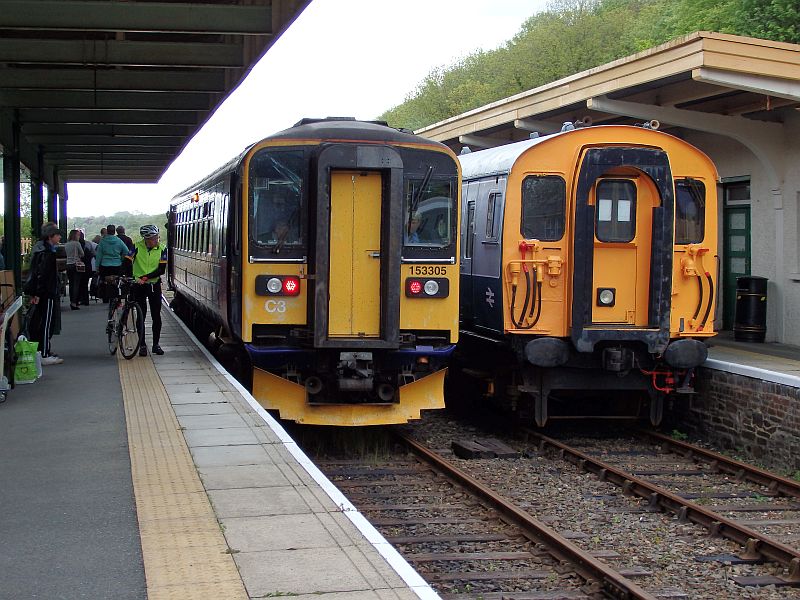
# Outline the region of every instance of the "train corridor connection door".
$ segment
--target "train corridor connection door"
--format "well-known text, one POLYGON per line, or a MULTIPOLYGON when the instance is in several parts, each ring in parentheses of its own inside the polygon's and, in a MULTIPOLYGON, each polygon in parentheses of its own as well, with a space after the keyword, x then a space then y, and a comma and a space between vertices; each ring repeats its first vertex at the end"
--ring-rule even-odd
POLYGON ((329 312, 328 337, 333 338, 375 338, 380 336, 380 321, 381 307, 380 300, 381 236, 382 178, 379 172, 332 171, 331 178, 329 312))
POLYGON ((592 322, 596 324, 618 324, 647 327, 649 319, 649 289, 652 242, 652 223, 653 207, 659 204, 657 189, 646 177, 599 178, 594 188, 595 224, 593 268, 592 322))

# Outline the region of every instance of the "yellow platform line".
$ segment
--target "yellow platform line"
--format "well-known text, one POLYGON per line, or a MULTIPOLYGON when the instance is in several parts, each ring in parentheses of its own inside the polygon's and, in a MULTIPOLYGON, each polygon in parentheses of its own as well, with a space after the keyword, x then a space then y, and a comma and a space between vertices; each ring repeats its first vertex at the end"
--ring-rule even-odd
POLYGON ((247 600, 248 596, 195 467, 168 396, 151 359, 118 360, 125 409, 132 474, 147 588, 148 600, 208 599, 247 600))

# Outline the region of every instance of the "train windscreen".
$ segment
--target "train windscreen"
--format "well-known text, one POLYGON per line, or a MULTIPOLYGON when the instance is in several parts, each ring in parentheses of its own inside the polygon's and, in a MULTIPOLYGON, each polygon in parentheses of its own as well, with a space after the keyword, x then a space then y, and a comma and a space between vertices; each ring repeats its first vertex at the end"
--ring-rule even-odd
POLYGON ((258 152, 250 161, 249 174, 250 226, 250 240, 258 247, 268 248, 272 252, 277 253, 305 247, 303 222, 304 218, 304 200, 303 175, 305 168, 305 160, 303 151, 270 149, 258 152))

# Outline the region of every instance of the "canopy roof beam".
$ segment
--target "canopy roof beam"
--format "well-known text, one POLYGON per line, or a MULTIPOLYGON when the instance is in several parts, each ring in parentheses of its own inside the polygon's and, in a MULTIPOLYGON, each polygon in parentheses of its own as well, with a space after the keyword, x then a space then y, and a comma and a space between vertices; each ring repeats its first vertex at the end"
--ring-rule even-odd
POLYGON ((65 108, 151 110, 198 110, 207 111, 213 104, 217 95, 197 92, 123 92, 101 91, 96 92, 84 91, 67 91, 56 94, 44 94, 35 90, 0 90, 0 102, 3 106, 21 108, 65 108))
POLYGON ((459 143, 466 146, 484 148, 490 148, 506 144, 510 141, 509 140, 505 140, 487 137, 488 136, 468 135, 461 135, 459 138, 459 143))
POLYGON ((156 66, 179 67, 240 68, 245 66, 242 44, 230 43, 191 43, 109 40, 63 40, 25 38, 21 39, 0 39, 0 63, 42 64, 92 66, 156 66))
POLYGON ((272 33, 272 4, 261 5, 137 2, 133 1, 121 2, 60 0, 3 0, 3 9, 0 13, 0 28, 21 30, 38 29, 61 31, 115 31, 138 32, 207 33, 229 35, 266 35, 272 33))
POLYGON ((705 67, 692 70, 692 78, 696 81, 713 84, 760 94, 765 94, 794 101, 800 101, 800 81, 796 80, 746 73, 740 73, 705 67))
POLYGON ((23 109, 19 110, 20 121, 25 124, 85 124, 120 125, 126 124, 137 125, 186 125, 194 127, 199 121, 198 111, 154 111, 98 109, 69 109, 54 107, 43 109, 23 109))
POLYGON ((5 89, 49 90, 122 91, 174 91, 219 93, 225 90, 224 72, 220 70, 208 71, 198 70, 148 69, 59 69, 0 68, 0 88, 5 89))

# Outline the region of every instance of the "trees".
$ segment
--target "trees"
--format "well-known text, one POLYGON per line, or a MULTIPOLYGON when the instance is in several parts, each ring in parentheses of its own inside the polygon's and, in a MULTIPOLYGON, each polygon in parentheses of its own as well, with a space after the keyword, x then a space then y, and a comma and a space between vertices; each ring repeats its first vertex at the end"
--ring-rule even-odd
POLYGON ((434 68, 402 103, 386 111, 379 117, 394 126, 417 129, 492 102, 643 50, 697 30, 716 31, 796 43, 800 42, 800 4, 795 0, 552 0, 547 9, 527 19, 513 38, 497 50, 476 52, 450 66, 434 68))
POLYGON ((161 228, 166 220, 164 213, 160 213, 155 215, 148 215, 123 211, 108 216, 74 217, 68 217, 68 229, 84 229, 87 238, 90 239, 99 233, 101 228, 105 227, 109 224, 120 225, 124 226, 127 234, 135 240, 139 238, 139 229, 142 225, 149 224, 156 224, 161 228))

